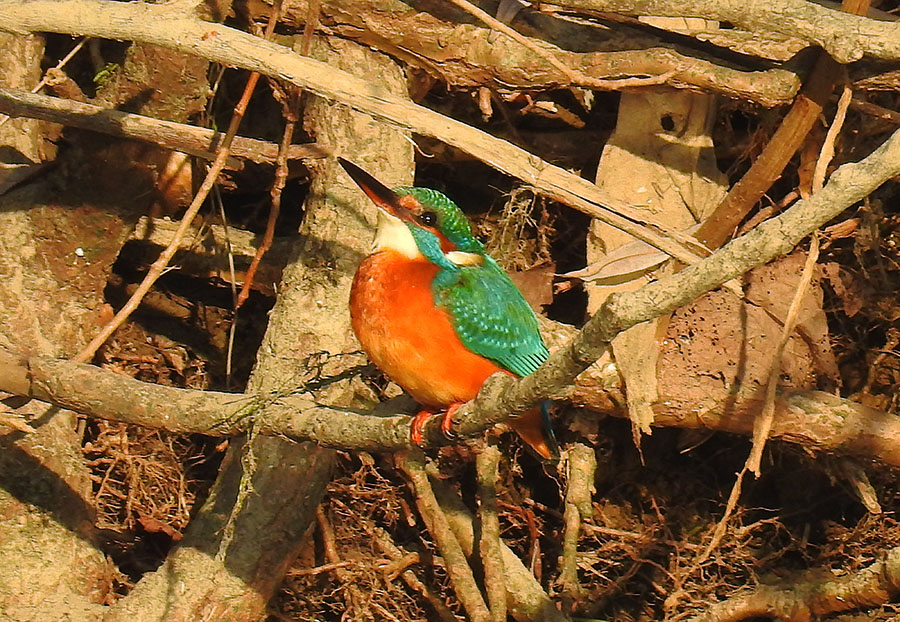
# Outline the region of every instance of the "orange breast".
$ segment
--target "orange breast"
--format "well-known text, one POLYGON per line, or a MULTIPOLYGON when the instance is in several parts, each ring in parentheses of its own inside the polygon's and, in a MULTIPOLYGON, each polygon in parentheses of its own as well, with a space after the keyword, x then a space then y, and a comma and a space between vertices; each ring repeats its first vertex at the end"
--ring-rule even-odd
POLYGON ((425 259, 411 260, 394 251, 385 250, 368 257, 360 266, 355 276, 351 292, 350 308, 353 329, 372 362, 424 406, 444 407, 454 403, 467 401, 475 396, 486 378, 501 368, 489 360, 467 350, 456 335, 447 312, 434 306, 431 282, 439 269, 425 259))

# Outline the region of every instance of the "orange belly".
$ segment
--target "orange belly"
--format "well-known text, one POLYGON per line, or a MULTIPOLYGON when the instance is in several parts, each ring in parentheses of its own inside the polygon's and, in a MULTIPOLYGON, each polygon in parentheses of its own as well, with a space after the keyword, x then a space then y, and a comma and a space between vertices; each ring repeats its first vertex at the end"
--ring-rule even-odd
POLYGON ((502 368, 489 360, 466 349, 456 335, 447 311, 435 307, 431 285, 438 268, 425 259, 409 260, 395 251, 385 250, 368 257, 360 266, 355 276, 351 292, 350 307, 353 330, 372 362, 424 406, 445 407, 451 404, 470 400, 477 394, 485 379, 502 368))

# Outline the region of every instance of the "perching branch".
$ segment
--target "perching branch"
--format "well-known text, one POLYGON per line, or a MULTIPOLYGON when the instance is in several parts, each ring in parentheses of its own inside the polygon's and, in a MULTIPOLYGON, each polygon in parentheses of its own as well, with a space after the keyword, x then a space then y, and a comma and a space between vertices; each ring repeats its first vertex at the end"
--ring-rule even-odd
MULTIPOLYGON (((864 160, 839 167, 823 190, 728 244, 702 262, 632 292, 612 297, 572 340, 552 353, 547 363, 534 374, 518 381, 499 375, 490 379, 477 398, 456 411, 457 432, 471 437, 571 385, 576 376, 603 354, 608 343, 619 331, 680 307, 715 287, 792 249, 803 237, 869 194, 900 172, 900 130, 864 160)), ((409 416, 403 415, 380 417, 351 413, 315 404, 300 396, 258 396, 182 390, 143 383, 88 366, 77 366, 50 359, 32 358, 28 366, 9 355, 0 358, 0 389, 48 401, 91 415, 183 431, 230 435, 246 430, 255 417, 260 432, 314 440, 328 446, 391 451, 409 447, 409 416)), ((897 418, 833 398, 834 406, 823 409, 805 425, 814 426, 817 447, 872 455, 890 464, 900 464, 900 448, 896 442, 885 442, 885 430, 898 426, 897 418)), ((802 434, 802 421, 795 420, 794 427, 773 430, 773 434, 790 440, 791 435, 802 434)), ((428 425, 426 439, 431 443, 441 442, 439 425, 428 425)), ((734 418, 720 420, 722 430, 736 424, 734 418)), ((695 425, 707 425, 702 419, 695 425)))
MULTIPOLYGON (((246 432, 257 419, 265 422, 259 433, 283 435, 297 440, 313 439, 321 444, 334 448, 391 451, 408 448, 409 416, 398 413, 376 416, 318 405, 300 395, 262 396, 174 388, 143 382, 90 365, 82 365, 47 357, 22 359, 0 350, 0 390, 41 400, 94 417, 179 432, 231 437, 246 432)), ((887 464, 900 466, 900 418, 821 391, 797 391, 780 396, 771 437, 798 444, 811 451, 826 451, 871 457, 887 464)), ((655 425, 705 429, 749 435, 759 405, 750 399, 728 414, 695 410, 696 405, 667 400, 665 408, 655 407, 655 425)))

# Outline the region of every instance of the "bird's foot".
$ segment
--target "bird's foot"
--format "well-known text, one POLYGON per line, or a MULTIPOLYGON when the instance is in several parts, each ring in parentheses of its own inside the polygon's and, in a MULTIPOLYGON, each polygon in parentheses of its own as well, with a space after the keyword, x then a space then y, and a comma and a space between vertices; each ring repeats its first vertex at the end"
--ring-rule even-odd
POLYGON ((411 423, 410 438, 413 444, 420 448, 423 444, 423 436, 425 424, 436 412, 427 409, 423 409, 414 416, 411 423))
POLYGON ((452 428, 453 422, 453 416, 462 404, 460 403, 456 403, 449 406, 442 416, 441 429, 445 437, 451 440, 456 440, 458 437, 452 428))
MULTIPOLYGON (((423 409, 414 416, 411 424, 410 439, 414 445, 421 447, 423 443, 424 429, 428 420, 437 413, 433 410, 423 409)), ((443 434, 450 440, 456 439, 457 435, 452 431, 453 416, 462 403, 456 403, 450 405, 442 415, 441 428, 443 434)))

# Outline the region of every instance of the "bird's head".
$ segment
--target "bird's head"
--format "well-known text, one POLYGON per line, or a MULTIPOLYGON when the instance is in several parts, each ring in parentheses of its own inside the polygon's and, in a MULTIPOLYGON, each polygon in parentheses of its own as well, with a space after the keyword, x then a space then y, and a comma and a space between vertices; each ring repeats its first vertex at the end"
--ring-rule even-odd
POLYGON ((404 186, 390 189, 358 166, 342 158, 338 158, 339 163, 379 209, 379 220, 375 248, 395 250, 412 259, 423 256, 438 265, 445 267, 456 266, 481 265, 485 260, 485 248, 473 235, 468 221, 457 205, 442 193, 433 189, 404 186))

